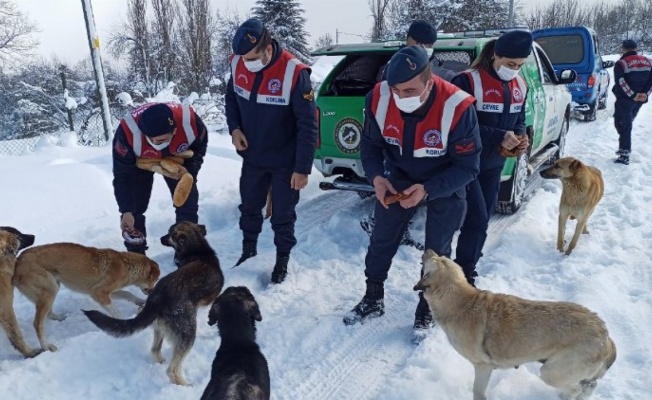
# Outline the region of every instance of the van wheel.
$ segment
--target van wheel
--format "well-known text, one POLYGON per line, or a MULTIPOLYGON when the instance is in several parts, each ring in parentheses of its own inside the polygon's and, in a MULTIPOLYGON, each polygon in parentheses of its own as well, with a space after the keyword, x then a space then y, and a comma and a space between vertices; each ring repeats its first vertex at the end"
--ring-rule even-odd
POLYGON ((554 144, 558 146, 558 150, 550 157, 548 163, 551 164, 560 159, 563 155, 565 151, 566 138, 569 128, 569 117, 567 113, 563 120, 562 125, 558 139, 552 142, 554 144))
POLYGON ((528 175, 529 154, 527 153, 518 157, 514 172, 511 178, 500 185, 498 202, 496 207, 496 211, 501 214, 506 214, 510 215, 515 213, 522 205, 525 192, 528 175))

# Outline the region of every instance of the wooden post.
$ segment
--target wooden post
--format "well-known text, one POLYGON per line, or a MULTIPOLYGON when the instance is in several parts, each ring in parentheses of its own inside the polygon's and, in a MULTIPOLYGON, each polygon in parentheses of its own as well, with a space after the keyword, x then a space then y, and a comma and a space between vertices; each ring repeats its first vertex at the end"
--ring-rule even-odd
MULTIPOLYGON (((65 66, 61 64, 60 70, 60 74, 63 88, 65 94, 67 87, 65 71, 65 66)), ((67 113, 69 126, 70 131, 74 131, 74 125, 72 115, 72 111, 66 106, 67 113)))

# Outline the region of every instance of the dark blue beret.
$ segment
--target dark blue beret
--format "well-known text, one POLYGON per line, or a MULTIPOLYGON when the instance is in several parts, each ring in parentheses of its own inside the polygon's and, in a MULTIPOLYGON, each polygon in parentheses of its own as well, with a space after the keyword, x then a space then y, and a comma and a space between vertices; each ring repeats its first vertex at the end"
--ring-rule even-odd
POLYGON ((232 41, 232 47, 234 54, 243 55, 249 52, 257 45, 263 34, 263 24, 259 19, 251 18, 240 25, 240 26, 236 31, 232 41))
POLYGON ((166 104, 162 103, 154 104, 142 112, 138 124, 141 130, 146 136, 153 137, 159 136, 170 133, 175 127, 175 123, 172 111, 170 109, 166 104))
POLYGON ((425 68, 429 68, 429 62, 428 55, 424 48, 420 45, 404 47, 393 55, 389 62, 386 75, 388 84, 391 86, 408 81, 422 72, 425 68))
POLYGON ((532 48, 533 38, 530 32, 519 30, 513 30, 504 34, 497 39, 494 52, 497 56, 511 58, 526 58, 530 55, 532 48))
POLYGON ((631 39, 627 39, 622 41, 622 48, 631 49, 637 49, 638 47, 636 41, 635 41, 631 39))
POLYGON ((408 36, 415 40, 418 44, 430 44, 434 43, 437 39, 437 32, 431 23, 424 20, 415 20, 410 26, 408 32, 408 36))

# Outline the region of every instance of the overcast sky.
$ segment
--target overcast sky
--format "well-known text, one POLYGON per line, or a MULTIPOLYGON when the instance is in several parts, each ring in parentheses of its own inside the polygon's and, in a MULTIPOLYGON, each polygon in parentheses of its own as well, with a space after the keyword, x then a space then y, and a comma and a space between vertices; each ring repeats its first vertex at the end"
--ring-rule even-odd
MULTIPOLYGON (((13 0, 40 27, 38 38, 40 43, 37 53, 47 57, 55 55, 64 61, 74 62, 88 55, 88 47, 82 9, 81 0, 13 0)), ((362 40, 360 36, 368 33, 371 23, 368 0, 301 0, 307 21, 306 28, 311 36, 307 42, 312 46, 317 38, 327 33, 334 35, 337 28, 341 33, 339 42, 354 42, 362 40)), ((103 49, 110 33, 126 16, 126 0, 92 0, 95 19, 103 49)), ((221 10, 238 10, 241 15, 247 13, 254 4, 256 0, 211 0, 215 8, 221 10)), ((533 4, 546 4, 553 0, 520 0, 524 6, 529 7, 533 4)))

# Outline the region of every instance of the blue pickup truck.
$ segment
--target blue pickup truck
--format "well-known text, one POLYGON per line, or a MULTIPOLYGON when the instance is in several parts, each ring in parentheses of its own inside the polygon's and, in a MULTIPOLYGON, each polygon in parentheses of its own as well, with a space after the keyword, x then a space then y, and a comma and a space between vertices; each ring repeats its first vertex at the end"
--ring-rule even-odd
POLYGON ((596 32, 591 28, 576 26, 577 27, 553 28, 539 29, 532 32, 535 41, 542 47, 549 58, 556 72, 565 69, 572 69, 576 71, 577 75, 576 81, 567 85, 574 103, 573 113, 585 121, 594 121, 598 110, 605 109, 610 85, 610 76, 606 69, 614 65, 614 61, 602 61, 599 39, 596 32))

